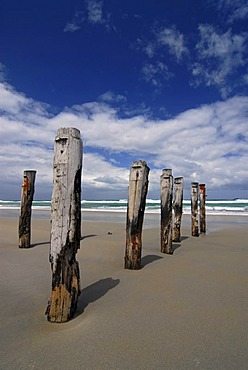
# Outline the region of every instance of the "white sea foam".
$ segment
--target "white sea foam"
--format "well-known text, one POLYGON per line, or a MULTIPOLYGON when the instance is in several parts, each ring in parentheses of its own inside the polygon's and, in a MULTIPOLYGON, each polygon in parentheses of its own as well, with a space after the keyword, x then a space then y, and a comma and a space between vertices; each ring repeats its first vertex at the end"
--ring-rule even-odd
MULTIPOLYGON (((206 200, 206 214, 213 215, 239 215, 248 216, 248 199, 236 199, 232 200, 206 200)), ((88 211, 95 212, 99 211, 104 212, 126 212, 127 208, 127 199, 122 199, 118 200, 81 200, 81 207, 83 212, 88 211)), ((156 199, 147 199, 146 204, 146 213, 155 214, 160 213, 160 200, 156 199)), ((0 209, 3 210, 13 209, 18 210, 20 209, 20 201, 6 200, 0 200, 0 209)), ((51 206, 51 202, 48 200, 42 201, 38 201, 34 200, 32 207, 35 210, 39 210, 50 211, 51 206)), ((191 201, 187 199, 183 201, 183 214, 191 214, 191 201)))

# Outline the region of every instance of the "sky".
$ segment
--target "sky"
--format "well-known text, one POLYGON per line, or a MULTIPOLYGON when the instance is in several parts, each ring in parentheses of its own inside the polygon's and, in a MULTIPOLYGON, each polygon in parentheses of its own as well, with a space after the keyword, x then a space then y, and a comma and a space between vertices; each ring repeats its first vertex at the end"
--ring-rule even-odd
POLYGON ((50 199, 52 194, 54 142, 57 130, 61 127, 74 127, 80 130, 83 143, 82 199, 90 200, 127 198, 129 171, 133 161, 145 160, 150 169, 148 198, 160 198, 160 176, 163 168, 171 168, 175 177, 184 176, 184 198, 189 200, 191 182, 206 183, 208 199, 248 198, 248 5, 246 0, 69 0, 34 2, 30 0, 0 0, 0 166, 1 173, 0 200, 15 200, 20 198, 24 170, 37 170, 35 196, 36 200, 50 199))

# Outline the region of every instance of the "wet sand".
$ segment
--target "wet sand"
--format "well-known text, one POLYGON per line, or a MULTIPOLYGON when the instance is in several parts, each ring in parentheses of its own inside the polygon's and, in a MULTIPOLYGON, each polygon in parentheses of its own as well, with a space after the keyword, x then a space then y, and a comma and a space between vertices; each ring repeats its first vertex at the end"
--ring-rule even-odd
POLYGON ((50 223, 48 214, 33 214, 32 229, 32 249, 18 249, 17 241, 18 218, 14 212, 4 214, 1 210, 0 231, 1 357, 1 369, 45 369, 49 370, 80 369, 90 370, 143 369, 205 369, 246 369, 248 361, 247 341, 248 323, 248 241, 248 217, 208 216, 207 234, 196 238, 190 237, 190 217, 183 215, 182 242, 174 244, 174 255, 160 254, 158 216, 146 216, 143 234, 142 269, 136 272, 123 269, 125 244, 125 215, 105 214, 94 212, 83 213, 81 249, 77 253, 81 274, 81 293, 75 318, 66 324, 50 324, 44 315, 51 289, 51 274, 49 260, 50 223))

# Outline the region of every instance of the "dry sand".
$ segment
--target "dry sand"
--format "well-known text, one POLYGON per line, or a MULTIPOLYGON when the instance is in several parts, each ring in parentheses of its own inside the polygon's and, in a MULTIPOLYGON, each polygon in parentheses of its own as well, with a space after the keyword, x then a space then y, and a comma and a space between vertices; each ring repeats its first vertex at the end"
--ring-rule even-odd
POLYGON ((248 230, 246 217, 212 217, 208 219, 208 233, 197 238, 190 237, 189 217, 184 217, 181 243, 174 244, 175 252, 170 256, 159 253, 159 227, 148 218, 143 233, 142 269, 138 272, 123 269, 125 242, 125 223, 113 214, 114 223, 109 216, 96 214, 85 217, 82 228, 84 237, 77 258, 80 264, 82 293, 80 298, 76 317, 67 324, 53 324, 48 322, 44 314, 51 288, 51 274, 49 260, 49 217, 32 218, 32 248, 26 250, 17 248, 18 217, 0 217, 1 303, 1 370, 42 369, 46 370, 81 369, 87 370, 148 369, 177 369, 242 370, 248 368, 248 308, 248 230))

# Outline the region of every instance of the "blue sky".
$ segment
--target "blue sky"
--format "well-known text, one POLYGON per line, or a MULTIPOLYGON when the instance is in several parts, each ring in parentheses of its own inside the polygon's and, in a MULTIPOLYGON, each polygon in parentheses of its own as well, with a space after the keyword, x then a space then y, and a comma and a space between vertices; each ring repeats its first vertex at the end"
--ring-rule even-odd
POLYGON ((126 198, 127 192, 129 169, 134 160, 145 159, 150 169, 149 197, 159 198, 159 181, 162 168, 172 168, 174 177, 185 176, 185 198, 189 198, 190 181, 206 182, 208 198, 248 197, 248 6, 245 0, 193 0, 148 1, 128 0, 42 1, 35 4, 29 0, 17 1, 3 0, 0 5, 0 153, 2 175, 0 199, 19 199, 23 170, 37 169, 36 199, 50 199, 52 188, 53 143, 58 127, 77 127, 81 132, 84 148, 82 194, 83 199, 111 199, 126 198))

